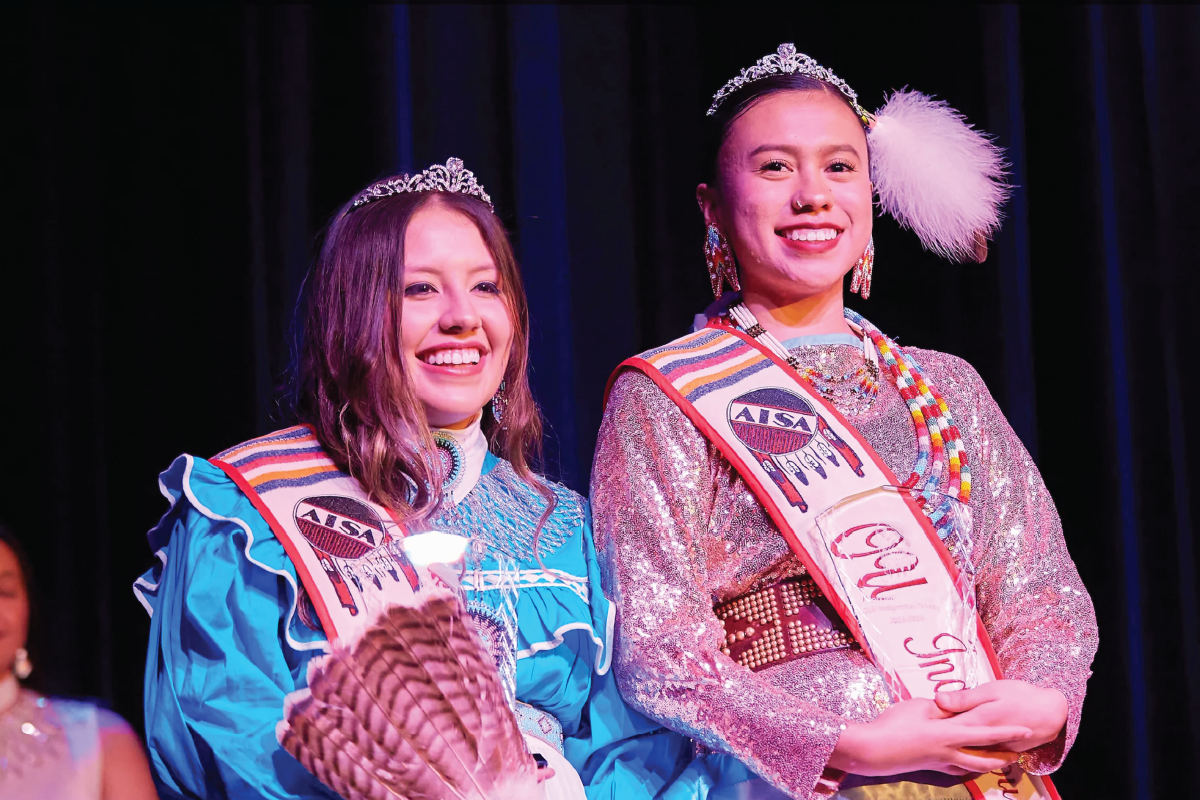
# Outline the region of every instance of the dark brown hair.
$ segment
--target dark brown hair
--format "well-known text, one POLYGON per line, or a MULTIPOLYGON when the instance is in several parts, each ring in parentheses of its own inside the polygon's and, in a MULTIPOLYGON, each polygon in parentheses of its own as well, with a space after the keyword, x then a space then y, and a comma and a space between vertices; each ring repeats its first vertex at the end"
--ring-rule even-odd
POLYGON ((718 174, 717 161, 720 148, 728 137, 734 122, 755 104, 766 97, 784 91, 814 91, 823 92, 842 100, 854 115, 859 117, 848 98, 836 87, 817 78, 801 74, 779 74, 748 83, 739 88, 721 104, 713 115, 705 119, 707 123, 704 128, 705 167, 709 172, 709 182, 715 182, 718 174))
POLYGON ((30 561, 27 554, 13 531, 0 522, 0 542, 11 550, 17 562, 23 589, 26 595, 29 612, 25 647, 31 662, 36 666, 41 664, 42 668, 35 670, 31 676, 20 682, 28 688, 41 689, 45 672, 45 664, 40 660, 41 650, 39 646, 41 637, 38 615, 39 605, 36 601, 36 589, 30 561))
POLYGON ((348 202, 329 225, 319 257, 307 279, 297 317, 301 324, 293 385, 293 404, 298 420, 312 425, 324 449, 337 464, 359 480, 372 499, 408 520, 434 511, 441 501, 442 469, 422 406, 414 394, 399 340, 403 287, 404 242, 408 225, 419 210, 435 202, 459 212, 475 224, 498 268, 500 290, 512 321, 513 337, 504 378, 507 401, 502 428, 487 408, 482 425, 492 450, 510 462, 518 475, 540 488, 541 483, 532 479, 531 464, 541 458, 542 420, 528 384, 529 308, 508 234, 488 205, 469 195, 441 192, 400 193, 352 209, 348 202))

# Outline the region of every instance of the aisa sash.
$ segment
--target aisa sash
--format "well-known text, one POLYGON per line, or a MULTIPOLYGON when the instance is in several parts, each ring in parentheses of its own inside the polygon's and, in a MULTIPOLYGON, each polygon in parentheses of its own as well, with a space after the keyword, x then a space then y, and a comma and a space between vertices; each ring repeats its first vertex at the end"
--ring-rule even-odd
POLYGON ((406 535, 402 526, 387 509, 371 501, 358 481, 340 470, 324 452, 310 426, 296 426, 255 439, 224 451, 210 460, 235 482, 265 519, 291 559, 311 601, 328 640, 353 637, 391 603, 409 604, 420 584, 419 574, 397 543, 406 535))
MULTIPOLYGON (((820 397, 789 365, 742 332, 712 321, 708 327, 623 362, 618 369, 635 368, 650 377, 735 467, 868 656, 876 663, 896 699, 932 698, 936 691, 969 688, 1001 676, 988 636, 976 612, 974 595, 926 516, 876 452, 833 406, 820 397)), ((973 799, 1059 800, 1049 779, 1028 775, 1014 765, 1003 772, 989 773, 964 784, 973 799)))

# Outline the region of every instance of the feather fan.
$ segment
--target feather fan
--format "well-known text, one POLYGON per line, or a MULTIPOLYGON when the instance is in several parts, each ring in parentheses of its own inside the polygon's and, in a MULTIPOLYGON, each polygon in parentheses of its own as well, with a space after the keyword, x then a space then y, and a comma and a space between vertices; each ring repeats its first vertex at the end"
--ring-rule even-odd
POLYGON ((1001 218, 1000 208, 1009 195, 1003 152, 989 137, 966 123, 964 117, 946 103, 914 91, 896 91, 876 113, 876 120, 868 135, 872 179, 882 209, 917 234, 926 248, 955 260, 976 260, 977 247, 985 246, 979 237, 989 238, 998 230, 1001 218))
POLYGON ((399 605, 389 608, 350 645, 335 644, 331 655, 310 661, 307 689, 289 695, 276 733, 280 744, 316 777, 347 800, 520 800, 538 795, 537 768, 506 701, 493 658, 486 651, 469 617, 454 596, 434 593, 414 607, 399 605))

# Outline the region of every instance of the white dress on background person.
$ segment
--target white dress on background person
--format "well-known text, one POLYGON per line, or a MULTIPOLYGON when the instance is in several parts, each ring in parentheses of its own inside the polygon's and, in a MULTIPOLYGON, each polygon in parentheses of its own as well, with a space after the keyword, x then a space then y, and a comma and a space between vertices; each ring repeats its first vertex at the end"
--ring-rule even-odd
POLYGON ((102 763, 101 730, 115 724, 126 725, 118 716, 85 702, 49 698, 35 692, 21 688, 15 677, 10 674, 0 680, 0 797, 7 800, 97 800, 101 797, 102 763))

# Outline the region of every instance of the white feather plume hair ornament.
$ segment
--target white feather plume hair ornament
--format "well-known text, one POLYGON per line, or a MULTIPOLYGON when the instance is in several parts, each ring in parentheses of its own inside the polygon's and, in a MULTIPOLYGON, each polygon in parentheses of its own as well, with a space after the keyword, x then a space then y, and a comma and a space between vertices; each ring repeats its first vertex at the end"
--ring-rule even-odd
POLYGON ((944 102, 908 89, 895 92, 875 114, 875 119, 867 134, 871 176, 881 209, 895 218, 903 227, 913 230, 927 249, 954 260, 975 260, 980 236, 990 238, 999 228, 1002 217, 1000 209, 1010 193, 1003 152, 989 137, 966 122, 964 116, 944 102))
POLYGON ((986 253, 986 240, 997 232, 1002 218, 1000 209, 1010 193, 1003 152, 988 136, 967 123, 964 116, 944 102, 908 89, 895 92, 873 116, 858 103, 857 94, 845 81, 787 42, 726 83, 714 96, 707 115, 712 117, 728 99, 749 84, 778 75, 801 75, 818 80, 842 93, 866 129, 872 181, 882 210, 897 219, 901 226, 913 230, 927 249, 954 260, 982 260, 979 253, 986 253))

